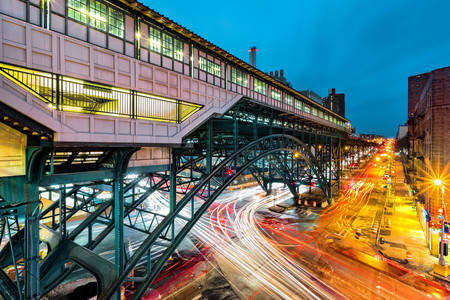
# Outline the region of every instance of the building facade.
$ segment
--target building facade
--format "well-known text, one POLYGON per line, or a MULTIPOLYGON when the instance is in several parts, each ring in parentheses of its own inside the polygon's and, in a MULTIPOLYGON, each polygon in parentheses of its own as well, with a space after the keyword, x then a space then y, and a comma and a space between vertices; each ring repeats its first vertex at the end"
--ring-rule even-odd
POLYGON ((74 78, 155 95, 163 95, 175 99, 183 95, 183 90, 199 89, 188 97, 196 104, 195 94, 204 94, 208 97, 216 97, 209 90, 201 91, 197 84, 187 87, 185 77, 204 82, 218 88, 242 95, 302 115, 331 126, 347 130, 347 122, 344 118, 293 89, 160 14, 136 1, 116 0, 112 1, 94 0, 1 0, 0 5, 0 15, 4 16, 2 23, 2 29, 4 37, 2 61, 16 65, 36 70, 48 71, 70 76, 74 78), (42 35, 40 39, 34 27, 27 28, 7 17, 16 19, 57 33, 55 37, 42 35), (54 50, 70 54, 70 58, 55 57, 54 50), (31 38, 31 52, 23 46, 28 43, 27 37, 31 38), (169 75, 166 71, 176 72, 182 80, 169 75), (93 50, 83 45, 81 41, 96 46, 93 50), (59 65, 64 60, 64 66, 59 65))
POLYGON ((323 105, 329 109, 333 111, 343 117, 345 117, 345 94, 341 93, 337 94, 335 90, 335 88, 330 88, 329 91, 328 96, 323 98, 323 105))
POLYGON ((428 228, 437 226, 442 209, 445 205, 448 220, 450 208, 448 199, 443 206, 442 195, 439 188, 430 188, 433 184, 434 177, 441 177, 447 179, 444 200, 450 197, 448 190, 448 171, 446 167, 450 161, 450 66, 422 74, 415 75, 408 78, 408 131, 409 143, 407 177, 413 187, 413 191, 418 193, 418 199, 422 201, 425 216, 429 216, 428 228))

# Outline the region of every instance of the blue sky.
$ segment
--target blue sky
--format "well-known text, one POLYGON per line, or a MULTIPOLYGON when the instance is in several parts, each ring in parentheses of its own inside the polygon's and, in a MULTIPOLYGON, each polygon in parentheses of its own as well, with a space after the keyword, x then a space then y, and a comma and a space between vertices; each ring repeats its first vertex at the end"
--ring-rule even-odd
POLYGON ((423 1, 409 0, 372 1, 350 0, 244 1, 230 0, 224 1, 196 0, 141 0, 145 4, 243 60, 248 61, 248 48, 254 45, 258 47, 257 67, 265 72, 281 68, 285 70, 285 75, 296 90, 311 89, 325 97, 329 87, 335 87, 337 92, 346 94, 346 115, 359 132, 381 134, 394 137, 399 123, 405 123, 407 116, 407 77, 450 65, 450 1, 427 0, 423 1))

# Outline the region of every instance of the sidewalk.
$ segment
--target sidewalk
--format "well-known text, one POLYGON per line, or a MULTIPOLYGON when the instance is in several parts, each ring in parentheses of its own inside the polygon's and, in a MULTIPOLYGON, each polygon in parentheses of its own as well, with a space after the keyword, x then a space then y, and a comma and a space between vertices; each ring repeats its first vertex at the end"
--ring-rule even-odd
POLYGON ((425 236, 418 218, 414 198, 409 196, 408 187, 404 182, 404 175, 402 166, 400 160, 395 160, 393 169, 396 177, 393 182, 391 195, 387 202, 384 219, 381 225, 380 236, 385 240, 384 244, 377 243, 381 250, 386 257, 396 260, 401 261, 407 260, 409 262, 404 266, 418 273, 428 273, 433 270, 433 265, 438 262, 438 258, 432 256, 427 246, 425 236))

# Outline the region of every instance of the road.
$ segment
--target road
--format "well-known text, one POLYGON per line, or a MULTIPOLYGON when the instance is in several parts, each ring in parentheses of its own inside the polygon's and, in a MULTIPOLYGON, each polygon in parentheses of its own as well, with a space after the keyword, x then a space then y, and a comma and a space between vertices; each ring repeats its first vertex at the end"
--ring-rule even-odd
MULTIPOLYGON (((438 283, 409 270, 399 263, 382 257, 373 246, 378 230, 379 223, 382 216, 386 198, 384 174, 388 168, 389 160, 382 157, 369 162, 362 170, 347 181, 343 189, 343 194, 337 203, 324 211, 309 209, 288 209, 282 214, 272 213, 268 208, 277 203, 290 203, 290 194, 281 188, 276 195, 266 197, 255 188, 248 190, 234 192, 218 201, 210 211, 193 230, 192 234, 208 244, 210 251, 207 259, 212 263, 230 283, 234 290, 241 299, 429 299, 440 299, 449 298, 449 290, 438 283)), ((182 298, 179 293, 177 298, 182 298)))

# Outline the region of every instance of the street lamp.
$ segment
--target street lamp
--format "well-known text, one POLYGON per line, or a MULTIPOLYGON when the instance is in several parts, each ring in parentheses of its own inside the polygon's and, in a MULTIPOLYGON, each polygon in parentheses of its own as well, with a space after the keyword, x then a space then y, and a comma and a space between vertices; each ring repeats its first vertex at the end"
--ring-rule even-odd
POLYGON ((444 192, 444 185, 441 179, 438 178, 433 180, 433 183, 438 187, 440 187, 442 204, 442 220, 441 237, 440 250, 439 263, 441 266, 445 266, 444 249, 444 237, 445 217, 445 211, 444 192))

